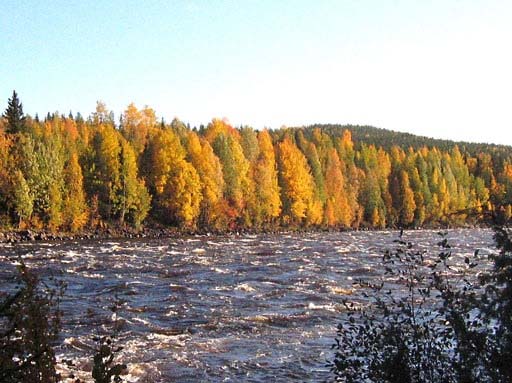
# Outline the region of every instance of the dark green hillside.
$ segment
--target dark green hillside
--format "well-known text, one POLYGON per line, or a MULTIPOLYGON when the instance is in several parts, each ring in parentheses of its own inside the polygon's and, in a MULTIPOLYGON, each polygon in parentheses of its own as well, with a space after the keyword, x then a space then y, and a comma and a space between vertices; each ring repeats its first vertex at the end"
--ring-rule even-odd
POLYGON ((471 155, 477 154, 483 151, 490 153, 497 156, 510 158, 512 155, 512 146, 483 143, 475 143, 460 141, 454 141, 434 138, 368 126, 352 125, 324 124, 315 124, 298 129, 304 129, 305 135, 310 135, 314 129, 319 128, 331 136, 336 137, 341 137, 344 130, 350 130, 355 143, 363 142, 368 145, 372 144, 378 146, 388 149, 395 145, 405 148, 411 147, 414 149, 418 149, 424 146, 431 148, 436 147, 444 151, 452 149, 454 146, 458 146, 460 150, 466 152, 471 155))

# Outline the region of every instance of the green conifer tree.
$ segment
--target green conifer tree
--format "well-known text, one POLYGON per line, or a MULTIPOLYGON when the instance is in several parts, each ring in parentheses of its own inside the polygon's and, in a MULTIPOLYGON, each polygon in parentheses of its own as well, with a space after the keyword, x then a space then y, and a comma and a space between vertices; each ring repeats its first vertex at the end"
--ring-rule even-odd
POLYGON ((8 101, 8 106, 5 111, 4 116, 7 120, 6 132, 12 134, 20 133, 24 131, 25 123, 25 118, 23 112, 22 104, 19 100, 17 93, 13 89, 13 95, 8 101))

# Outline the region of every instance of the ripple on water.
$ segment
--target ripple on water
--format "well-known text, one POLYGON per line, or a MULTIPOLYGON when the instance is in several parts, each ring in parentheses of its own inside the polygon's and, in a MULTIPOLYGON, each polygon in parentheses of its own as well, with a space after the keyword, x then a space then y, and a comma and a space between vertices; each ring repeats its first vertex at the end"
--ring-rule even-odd
MULTIPOLYGON (((0 245, 0 282, 5 286, 11 286, 15 268, 12 263, 14 253, 22 254, 27 264, 40 270, 43 279, 59 274, 70 285, 62 304, 65 312, 63 333, 64 341, 58 357, 75 356, 80 377, 90 376, 91 335, 111 331, 113 302, 115 298, 122 302, 118 313, 121 324, 120 341, 124 347, 120 357, 128 366, 127 380, 135 382, 270 382, 310 382, 325 381, 329 375, 324 363, 330 357, 329 347, 336 332, 336 320, 349 304, 363 308, 367 303, 358 292, 360 279, 375 278, 381 274, 379 266, 383 250, 394 246, 395 231, 363 232, 270 235, 206 236, 166 239, 145 239, 126 241, 94 241, 42 244, 0 245)), ((463 260, 476 246, 488 253, 492 251, 491 233, 487 230, 459 230, 449 232, 451 244, 462 238, 467 242, 452 249, 457 254, 454 259, 463 260)), ((416 231, 405 235, 415 239, 419 248, 430 251, 439 239, 435 231, 416 231)))

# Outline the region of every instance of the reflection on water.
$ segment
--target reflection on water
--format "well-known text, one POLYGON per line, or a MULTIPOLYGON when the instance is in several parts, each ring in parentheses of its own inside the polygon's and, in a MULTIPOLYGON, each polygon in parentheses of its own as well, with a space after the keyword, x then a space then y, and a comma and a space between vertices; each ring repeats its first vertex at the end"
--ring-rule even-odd
MULTIPOLYGON (((64 315, 63 345, 58 351, 59 356, 74 357, 80 370, 91 370, 90 360, 91 334, 107 330, 112 322, 111 306, 115 295, 122 303, 118 323, 121 327, 122 359, 129 367, 128 381, 149 382, 318 382, 330 377, 324 362, 331 357, 330 346, 335 335, 337 317, 344 309, 343 300, 356 299, 357 280, 377 277, 381 271, 380 264, 384 249, 392 247, 397 232, 352 232, 279 235, 204 236, 148 240, 96 241, 0 245, 0 281, 3 291, 11 286, 16 255, 21 254, 28 265, 37 268, 44 279, 53 275, 69 283, 63 305, 64 315)), ((491 233, 487 230, 454 230, 448 235, 452 243, 460 246, 454 250, 462 257, 475 249, 492 247, 491 233)), ((434 248, 438 238, 435 231, 406 232, 407 237, 423 246, 434 248)))

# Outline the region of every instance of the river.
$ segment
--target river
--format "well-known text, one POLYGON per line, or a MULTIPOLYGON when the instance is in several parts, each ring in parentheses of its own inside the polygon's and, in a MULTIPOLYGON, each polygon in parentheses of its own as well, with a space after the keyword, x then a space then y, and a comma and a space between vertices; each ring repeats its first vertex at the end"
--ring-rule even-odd
MULTIPOLYGON (((118 332, 118 344, 125 346, 118 358, 128 365, 128 373, 124 378, 129 382, 320 382, 330 378, 324 362, 332 357, 330 347, 336 332, 337 321, 344 309, 343 299, 355 299, 357 279, 375 279, 381 274, 382 253, 392 247, 398 233, 394 231, 363 232, 200 236, 160 239, 112 240, 9 244, 0 244, 0 291, 12 289, 12 279, 19 256, 45 280, 53 276, 68 283, 62 306, 64 317, 62 344, 57 350, 58 358, 71 357, 76 361, 78 375, 90 380, 92 335, 111 332, 115 322, 118 332), (116 299, 120 302, 117 314, 110 311, 116 299)), ((449 230, 448 237, 460 259, 478 248, 488 252, 493 248, 491 231, 481 229, 449 230)), ((405 237, 435 254, 438 237, 435 230, 405 232, 405 237)))

